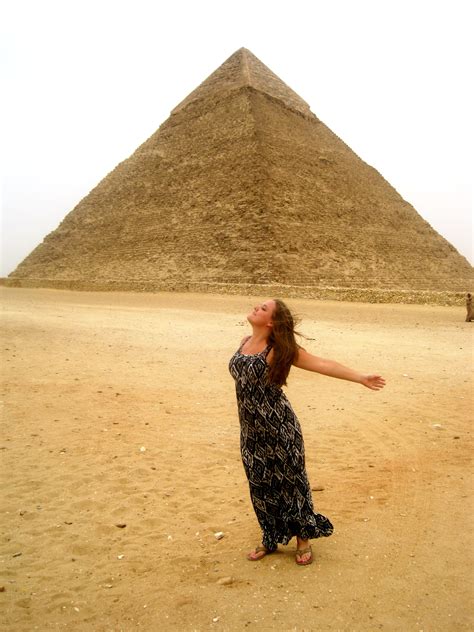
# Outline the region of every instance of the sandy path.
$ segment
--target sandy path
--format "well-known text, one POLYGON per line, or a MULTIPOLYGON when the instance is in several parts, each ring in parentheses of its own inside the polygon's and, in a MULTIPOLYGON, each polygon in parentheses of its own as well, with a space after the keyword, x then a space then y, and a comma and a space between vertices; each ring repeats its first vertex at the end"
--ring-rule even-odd
POLYGON ((302 317, 307 350, 362 369, 381 371, 389 382, 382 393, 294 369, 287 392, 300 419, 305 437, 308 469, 312 485, 325 488, 314 492, 315 507, 334 521, 335 535, 315 543, 316 563, 306 568, 295 567, 292 544, 259 563, 246 562, 245 552, 260 540, 239 455, 239 432, 232 381, 227 370, 228 359, 247 330, 244 315, 255 299, 198 295, 81 293, 2 288, 2 435, 0 446, 3 482, 1 563, 5 630, 154 631, 254 630, 303 631, 370 630, 463 632, 472 629, 472 531, 469 464, 472 399, 472 330, 461 308, 350 304, 290 300, 302 317), (226 534, 219 542, 213 535, 218 530, 226 534), (231 584, 218 583, 231 576, 231 584))

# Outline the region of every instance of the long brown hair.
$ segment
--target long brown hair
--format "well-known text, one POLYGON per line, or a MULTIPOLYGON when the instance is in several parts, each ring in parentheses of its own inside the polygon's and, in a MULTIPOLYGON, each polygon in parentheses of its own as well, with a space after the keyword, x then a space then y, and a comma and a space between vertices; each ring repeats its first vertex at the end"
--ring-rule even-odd
POLYGON ((295 330, 296 319, 291 312, 285 303, 279 299, 273 299, 275 303, 275 307, 272 317, 272 330, 268 340, 273 350, 273 358, 269 368, 268 377, 268 382, 275 385, 280 386, 286 385, 286 381, 292 365, 298 353, 299 347, 294 336, 299 334, 295 330))

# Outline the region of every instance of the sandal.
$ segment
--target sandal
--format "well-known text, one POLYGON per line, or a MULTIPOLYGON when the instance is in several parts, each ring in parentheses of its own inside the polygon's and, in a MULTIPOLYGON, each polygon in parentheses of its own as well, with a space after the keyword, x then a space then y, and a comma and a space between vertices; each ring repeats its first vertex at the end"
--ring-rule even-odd
POLYGON ((274 551, 269 551, 267 548, 262 545, 259 545, 252 551, 247 555, 247 559, 250 561, 259 561, 265 557, 267 555, 272 553, 274 551), (252 555, 255 555, 260 553, 264 554, 258 557, 252 557, 252 555))
POLYGON ((302 566, 311 564, 313 561, 312 549, 310 545, 309 547, 302 549, 297 549, 296 551, 295 560, 297 565, 301 565, 302 566), (301 557, 308 553, 310 553, 310 557, 306 560, 298 560, 297 557, 301 557))

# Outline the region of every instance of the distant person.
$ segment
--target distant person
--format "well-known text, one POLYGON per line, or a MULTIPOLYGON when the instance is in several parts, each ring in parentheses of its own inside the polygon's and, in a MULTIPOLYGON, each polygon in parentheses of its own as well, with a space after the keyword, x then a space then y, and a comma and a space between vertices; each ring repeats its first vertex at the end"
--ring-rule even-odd
POLYGON ((466 317, 465 322, 471 322, 474 318, 474 314, 472 306, 472 297, 470 293, 467 293, 466 298, 466 307, 467 313, 466 317))
POLYGON ((257 561, 276 550, 278 543, 287 544, 295 535, 297 540, 296 561, 297 565, 309 565, 313 560, 310 539, 329 536, 334 532, 330 519, 314 511, 310 488, 305 467, 304 445, 300 425, 290 404, 282 390, 292 366, 329 376, 359 383, 373 390, 380 390, 386 383, 382 376, 361 374, 336 362, 311 355, 296 343, 293 316, 285 303, 278 299, 270 299, 255 307, 247 317, 252 329, 252 335, 243 339, 238 350, 231 358, 229 368, 236 383, 236 391, 241 431, 241 453, 244 467, 249 483, 252 504, 262 531, 262 543, 246 556, 251 561, 257 561))

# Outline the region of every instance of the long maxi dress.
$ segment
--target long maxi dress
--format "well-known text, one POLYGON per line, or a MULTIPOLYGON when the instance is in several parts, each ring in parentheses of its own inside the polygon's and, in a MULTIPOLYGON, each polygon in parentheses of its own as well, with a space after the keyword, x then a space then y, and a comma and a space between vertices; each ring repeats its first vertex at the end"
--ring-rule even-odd
POLYGON ((278 543, 287 544, 294 535, 307 540, 333 534, 333 527, 328 518, 314 511, 310 487, 305 467, 304 443, 299 422, 286 396, 280 387, 267 383, 268 366, 266 359, 271 347, 267 346, 261 353, 250 355, 240 353, 244 343, 230 359, 229 370, 236 383, 236 392, 241 432, 240 441, 242 461, 248 479, 252 504, 263 533, 262 544, 270 551, 275 551, 278 543))

